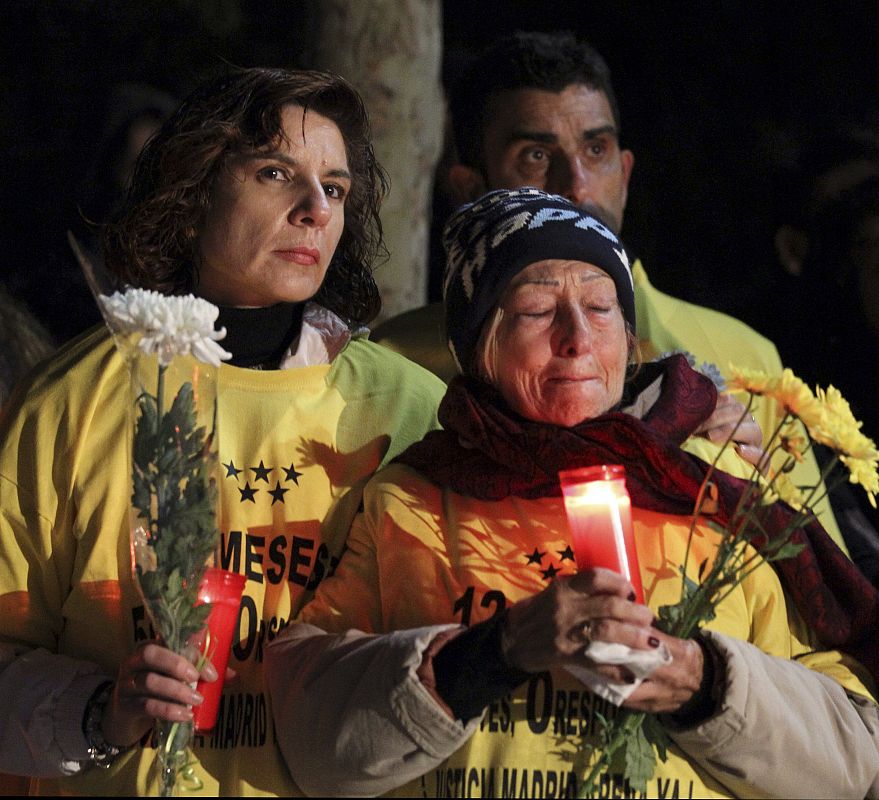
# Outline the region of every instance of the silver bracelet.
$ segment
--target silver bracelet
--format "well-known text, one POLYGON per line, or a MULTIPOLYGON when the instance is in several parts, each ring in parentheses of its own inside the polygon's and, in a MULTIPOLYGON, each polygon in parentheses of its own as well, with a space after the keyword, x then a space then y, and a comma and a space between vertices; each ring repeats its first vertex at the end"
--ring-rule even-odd
POLYGON ((108 769, 120 754, 131 747, 121 747, 108 743, 103 736, 102 727, 102 719, 105 708, 110 698, 114 684, 113 681, 108 680, 99 685, 89 699, 86 705, 83 718, 82 728, 88 747, 87 751, 89 760, 96 766, 102 769, 108 769))

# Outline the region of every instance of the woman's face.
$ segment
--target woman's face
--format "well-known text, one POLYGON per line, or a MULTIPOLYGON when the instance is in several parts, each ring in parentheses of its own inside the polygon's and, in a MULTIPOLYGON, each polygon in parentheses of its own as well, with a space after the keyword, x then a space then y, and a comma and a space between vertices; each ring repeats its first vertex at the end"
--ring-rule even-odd
POLYGON ((621 400, 628 354, 627 336, 614 282, 604 271, 588 263, 564 260, 546 260, 532 264, 520 272, 507 289, 500 302, 503 313, 496 335, 495 385, 512 409, 527 419, 569 427, 606 412, 621 400))
POLYGON ((200 253, 198 294, 219 305, 266 307, 280 302, 297 302, 309 299, 319 290, 344 228, 344 205, 351 183, 344 141, 336 124, 318 113, 291 104, 283 109, 282 122, 286 139, 260 150, 233 155, 216 178, 211 204, 199 234, 198 247, 200 253))

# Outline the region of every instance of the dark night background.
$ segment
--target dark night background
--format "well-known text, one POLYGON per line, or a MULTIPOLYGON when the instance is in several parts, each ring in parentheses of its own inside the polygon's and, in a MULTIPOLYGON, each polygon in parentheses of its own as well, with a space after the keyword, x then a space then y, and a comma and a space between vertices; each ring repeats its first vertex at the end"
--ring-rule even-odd
MULTIPOLYGON (((678 296, 734 313, 769 334, 767 287, 773 285, 772 224, 778 189, 769 178, 770 154, 778 155, 779 130, 809 129, 830 116, 879 123, 876 58, 879 29, 879 4, 855 2, 760 4, 737 1, 659 3, 643 0, 614 2, 494 3, 450 0, 444 4, 445 76, 454 76, 467 56, 500 33, 518 28, 552 30, 570 28, 584 35, 605 57, 611 68, 622 114, 624 144, 635 151, 636 164, 623 234, 630 248, 644 258, 654 283, 678 296)), ((4 4, 0 90, 0 146, 4 266, 0 279, 61 338, 80 327, 90 311, 76 288, 70 289, 57 278, 59 269, 72 269, 63 234, 77 219, 77 204, 101 134, 112 87, 123 80, 148 83, 180 97, 202 76, 223 64, 296 66, 306 28, 302 4, 286 0, 143 0, 139 3, 13 0, 4 4)))

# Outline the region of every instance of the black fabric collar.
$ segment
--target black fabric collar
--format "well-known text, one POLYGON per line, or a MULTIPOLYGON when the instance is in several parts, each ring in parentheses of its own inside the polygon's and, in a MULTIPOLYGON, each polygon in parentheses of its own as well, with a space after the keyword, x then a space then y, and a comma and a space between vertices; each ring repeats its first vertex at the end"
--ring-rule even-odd
POLYGON ((228 363, 240 367, 263 369, 276 369, 289 346, 300 333, 304 303, 280 303, 269 307, 251 308, 220 306, 217 327, 226 327, 226 336, 220 343, 223 348, 232 353, 232 358, 228 363))

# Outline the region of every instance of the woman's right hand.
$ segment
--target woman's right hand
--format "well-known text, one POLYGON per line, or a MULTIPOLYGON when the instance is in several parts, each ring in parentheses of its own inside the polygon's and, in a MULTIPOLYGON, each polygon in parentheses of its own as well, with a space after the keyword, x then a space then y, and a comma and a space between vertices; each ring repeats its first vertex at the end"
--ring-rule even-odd
POLYGON ((178 722, 187 722, 193 719, 192 706, 200 705, 204 698, 193 688, 199 679, 215 681, 218 673, 208 660, 200 673, 187 657, 179 655, 155 642, 148 642, 135 650, 120 666, 117 679, 103 715, 101 727, 103 737, 109 743, 120 747, 134 744, 150 729, 156 719, 178 722))
POLYGON ((550 586, 539 593, 516 603, 510 608, 503 636, 503 653, 508 665, 530 672, 539 672, 568 664, 589 666, 614 681, 625 681, 630 676, 622 667, 610 665, 597 665, 584 655, 584 650, 591 639, 623 643, 638 649, 655 648, 654 614, 644 605, 633 602, 634 590, 630 582, 614 571, 599 568, 579 572, 571 576, 557 577, 550 586))

